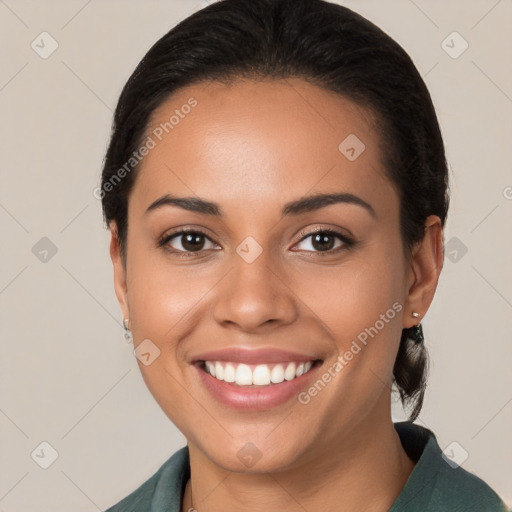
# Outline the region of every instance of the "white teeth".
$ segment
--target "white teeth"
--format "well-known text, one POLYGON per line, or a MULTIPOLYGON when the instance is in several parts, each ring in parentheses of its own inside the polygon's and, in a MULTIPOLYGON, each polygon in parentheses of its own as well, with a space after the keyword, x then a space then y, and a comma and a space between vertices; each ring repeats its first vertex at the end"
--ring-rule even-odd
POLYGON ((284 381, 284 370, 282 365, 278 364, 272 369, 270 379, 272 383, 280 383, 284 381))
POLYGON ((252 377, 252 383, 256 385, 266 385, 270 384, 270 371, 267 365, 258 365, 254 370, 252 377))
MULTIPOLYGON (((235 380, 236 384, 243 385, 252 385, 252 373, 251 368, 247 365, 243 364, 239 364, 237 368, 235 376, 235 380)), ((216 363, 219 364, 221 363, 216 363)))
POLYGON ((215 376, 215 364, 211 362, 208 361, 205 363, 207 368, 209 372, 212 376, 215 376))
POLYGON ((291 362, 292 363, 289 363, 284 373, 284 375, 285 379, 289 381, 295 378, 295 374, 296 370, 295 363, 291 362))
POLYGON ((223 380, 224 373, 224 369, 221 363, 220 362, 216 362, 215 365, 215 375, 219 380, 223 380))
POLYGON ((230 382, 235 382, 236 372, 234 365, 230 363, 227 363, 224 369, 224 381, 227 382, 232 383, 230 382))
POLYGON ((285 380, 289 381, 306 373, 311 369, 314 361, 296 363, 292 362, 276 364, 270 369, 272 365, 260 364, 252 367, 248 365, 228 362, 210 361, 205 361, 206 371, 219 380, 221 380, 241 386, 248 386, 253 385, 260 386, 264 386, 281 383, 285 380))

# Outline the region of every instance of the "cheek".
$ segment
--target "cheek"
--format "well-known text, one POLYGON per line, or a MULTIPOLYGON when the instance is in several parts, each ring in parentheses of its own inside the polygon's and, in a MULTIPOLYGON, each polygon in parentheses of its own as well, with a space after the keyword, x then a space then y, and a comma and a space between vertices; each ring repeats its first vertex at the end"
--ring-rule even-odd
POLYGON ((351 380, 359 383, 359 390, 366 388, 359 380, 374 381, 378 375, 381 381, 388 381, 391 376, 402 330, 402 315, 404 300, 404 263, 400 252, 391 244, 376 241, 344 265, 318 275, 307 284, 303 282, 304 290, 303 295, 308 297, 307 301, 336 341, 339 356, 343 357, 343 374, 351 380))
MULTIPOLYGON (((341 423, 348 418, 359 418, 364 412, 372 409, 376 402, 391 385, 393 368, 402 330, 403 294, 403 261, 394 251, 376 243, 373 248, 368 248, 362 256, 333 271, 317 276, 307 284, 303 283, 305 295, 309 297, 307 302, 327 329, 335 343, 338 356, 327 363, 321 379, 329 383, 318 399, 324 406, 324 418, 338 418, 341 423)), ((309 396, 313 398, 322 387, 315 384, 315 389, 306 390, 309 396)))
MULTIPOLYGON (((325 268, 311 272, 309 277, 301 277, 298 295, 306 298, 313 309, 332 330, 337 330, 337 338, 344 339, 350 336, 357 336, 358 332, 374 324, 397 301, 402 304, 404 287, 403 264, 396 252, 375 243, 373 247, 369 248, 349 259, 344 264, 329 269, 325 268)), ((389 316, 395 316, 392 312, 389 316)))
POLYGON ((200 317, 204 315, 202 297, 207 298, 207 293, 212 287, 191 267, 172 265, 161 256, 156 256, 146 249, 132 251, 129 256, 128 283, 128 297, 135 350, 149 339, 157 348, 158 356, 147 365, 142 360, 138 360, 139 369, 148 389, 162 409, 177 426, 184 431, 188 431, 186 418, 194 413, 190 397, 184 391, 183 374, 184 360, 181 349, 180 340, 198 325, 200 317))
POLYGON ((182 336, 184 326, 190 324, 192 318, 201 307, 201 298, 207 299, 207 294, 213 287, 215 280, 211 283, 197 265, 177 265, 167 262, 165 257, 153 258, 143 251, 138 252, 134 251, 132 255, 132 268, 128 271, 131 278, 128 284, 128 297, 131 311, 133 330, 137 332, 138 338, 143 337, 158 340, 167 340, 171 341, 176 338, 176 333, 182 336))

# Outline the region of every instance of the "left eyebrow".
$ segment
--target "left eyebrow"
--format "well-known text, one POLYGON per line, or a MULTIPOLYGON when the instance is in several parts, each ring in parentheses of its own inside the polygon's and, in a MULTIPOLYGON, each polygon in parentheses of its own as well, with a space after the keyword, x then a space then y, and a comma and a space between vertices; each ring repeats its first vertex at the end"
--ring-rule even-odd
MULTIPOLYGON (((330 194, 316 194, 286 203, 282 210, 282 216, 294 216, 313 211, 338 203, 352 204, 362 207, 374 218, 376 218, 376 214, 374 209, 370 204, 354 194, 348 193, 332 193, 330 194)), ((193 197, 178 197, 166 194, 153 202, 146 210, 146 214, 151 211, 166 205, 176 206, 186 210, 202 214, 219 217, 223 217, 222 208, 216 203, 199 198, 193 197)))
POLYGON ((356 205, 362 207, 374 218, 376 218, 376 214, 374 208, 367 202, 361 198, 351 193, 334 193, 330 194, 316 194, 294 201, 285 204, 282 212, 283 216, 290 215, 297 215, 323 208, 332 204, 341 203, 356 205))

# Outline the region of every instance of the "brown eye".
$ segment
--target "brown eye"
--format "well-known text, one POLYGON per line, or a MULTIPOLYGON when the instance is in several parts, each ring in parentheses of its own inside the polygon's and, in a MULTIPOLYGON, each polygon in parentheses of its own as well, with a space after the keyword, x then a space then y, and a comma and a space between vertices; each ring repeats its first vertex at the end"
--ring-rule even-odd
POLYGON ((199 252, 206 249, 215 248, 215 244, 202 232, 197 230, 184 230, 170 234, 164 237, 159 243, 159 245, 164 247, 172 252, 199 252), (205 247, 209 242, 213 247, 205 247))
POLYGON ((337 252, 337 249, 347 248, 354 245, 354 241, 344 234, 331 230, 318 230, 308 234, 302 233, 300 235, 305 235, 299 243, 300 244, 307 240, 311 239, 302 250, 317 252, 337 252), (341 243, 335 245, 337 238, 341 243))

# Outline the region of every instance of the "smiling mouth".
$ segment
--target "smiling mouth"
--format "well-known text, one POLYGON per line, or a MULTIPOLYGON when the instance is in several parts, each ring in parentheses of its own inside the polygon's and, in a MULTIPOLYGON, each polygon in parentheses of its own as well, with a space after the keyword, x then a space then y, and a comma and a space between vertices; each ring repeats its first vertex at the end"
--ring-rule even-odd
POLYGON ((254 388, 277 385, 286 381, 290 381, 308 373, 313 368, 321 365, 323 361, 319 359, 312 359, 314 360, 297 362, 289 361, 279 363, 259 364, 248 364, 225 361, 198 361, 199 368, 216 379, 233 385, 234 386, 254 388))

